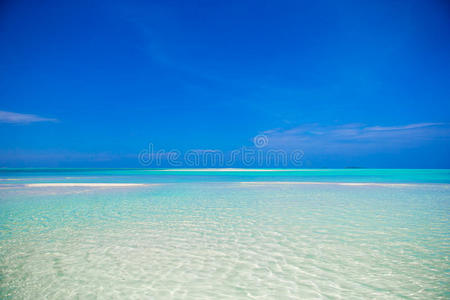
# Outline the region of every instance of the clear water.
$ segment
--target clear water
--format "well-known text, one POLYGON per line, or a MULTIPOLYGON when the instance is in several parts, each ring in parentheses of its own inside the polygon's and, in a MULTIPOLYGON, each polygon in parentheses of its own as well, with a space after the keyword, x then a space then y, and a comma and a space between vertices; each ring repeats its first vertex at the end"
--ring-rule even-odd
POLYGON ((147 170, 67 170, 0 170, 0 299, 181 299, 298 299, 313 298, 450 299, 450 224, 450 170, 317 170, 262 172, 208 172, 147 170), (130 187, 32 187, 27 183, 160 183, 156 185, 130 187), (347 185, 343 183, 374 183, 378 184, 347 185))

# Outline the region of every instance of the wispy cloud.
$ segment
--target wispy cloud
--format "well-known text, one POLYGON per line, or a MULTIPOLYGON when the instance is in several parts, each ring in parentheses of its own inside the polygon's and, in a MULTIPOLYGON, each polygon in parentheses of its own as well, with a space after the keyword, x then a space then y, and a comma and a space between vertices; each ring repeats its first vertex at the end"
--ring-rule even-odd
POLYGON ((4 111, 0 111, 0 123, 21 124, 26 124, 38 122, 56 122, 59 120, 51 118, 47 118, 32 114, 25 114, 12 112, 4 111))
POLYGON ((269 142, 269 146, 281 148, 296 148, 325 153, 340 151, 350 152, 355 151, 370 150, 379 151, 383 149, 408 147, 412 147, 435 141, 450 141, 450 128, 449 124, 443 123, 419 123, 395 126, 368 126, 364 124, 354 123, 349 124, 323 126, 319 124, 305 124, 289 129, 278 129, 268 130, 262 133, 268 136, 269 142))
POLYGON ((418 123, 416 124, 412 124, 401 126, 390 126, 386 127, 380 126, 367 127, 366 129, 370 131, 393 131, 406 130, 419 128, 423 128, 433 126, 437 126, 446 125, 443 123, 418 123))

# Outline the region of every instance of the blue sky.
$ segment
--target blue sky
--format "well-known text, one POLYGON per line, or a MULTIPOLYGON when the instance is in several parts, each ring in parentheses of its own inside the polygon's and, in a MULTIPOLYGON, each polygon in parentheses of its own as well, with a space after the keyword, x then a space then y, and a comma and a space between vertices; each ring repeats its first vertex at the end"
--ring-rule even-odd
POLYGON ((151 142, 156 149, 187 151, 191 149, 230 151, 242 147, 252 147, 254 136, 264 134, 268 139, 268 148, 289 151, 300 149, 304 152, 303 167, 326 167, 449 168, 450 163, 450 5, 445 1, 128 1, 2 1, 0 14, 0 167, 138 167, 137 154, 151 142))

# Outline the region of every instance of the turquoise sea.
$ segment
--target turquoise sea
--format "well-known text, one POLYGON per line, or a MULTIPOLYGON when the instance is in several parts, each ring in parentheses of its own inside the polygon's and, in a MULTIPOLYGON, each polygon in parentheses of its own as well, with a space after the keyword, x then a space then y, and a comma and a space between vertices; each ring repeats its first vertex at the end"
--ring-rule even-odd
POLYGON ((0 299, 320 299, 450 299, 450 170, 378 170, 372 169, 310 170, 214 170, 51 169, 0 169, 0 299))

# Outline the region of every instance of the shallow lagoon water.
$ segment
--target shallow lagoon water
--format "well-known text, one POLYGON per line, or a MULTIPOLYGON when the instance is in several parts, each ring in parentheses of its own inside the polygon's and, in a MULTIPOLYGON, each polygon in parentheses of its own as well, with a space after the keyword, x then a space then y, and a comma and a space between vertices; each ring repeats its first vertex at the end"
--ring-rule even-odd
POLYGON ((446 299, 450 298, 449 253, 450 174, 448 170, 332 170, 263 172, 209 172, 133 170, 9 170, 0 174, 0 299, 121 299, 125 298, 144 299, 241 299, 368 298, 391 299, 446 299), (69 183, 140 183, 157 185, 131 186, 26 186, 31 183, 69 183), (361 182, 378 184, 346 185, 361 182))

